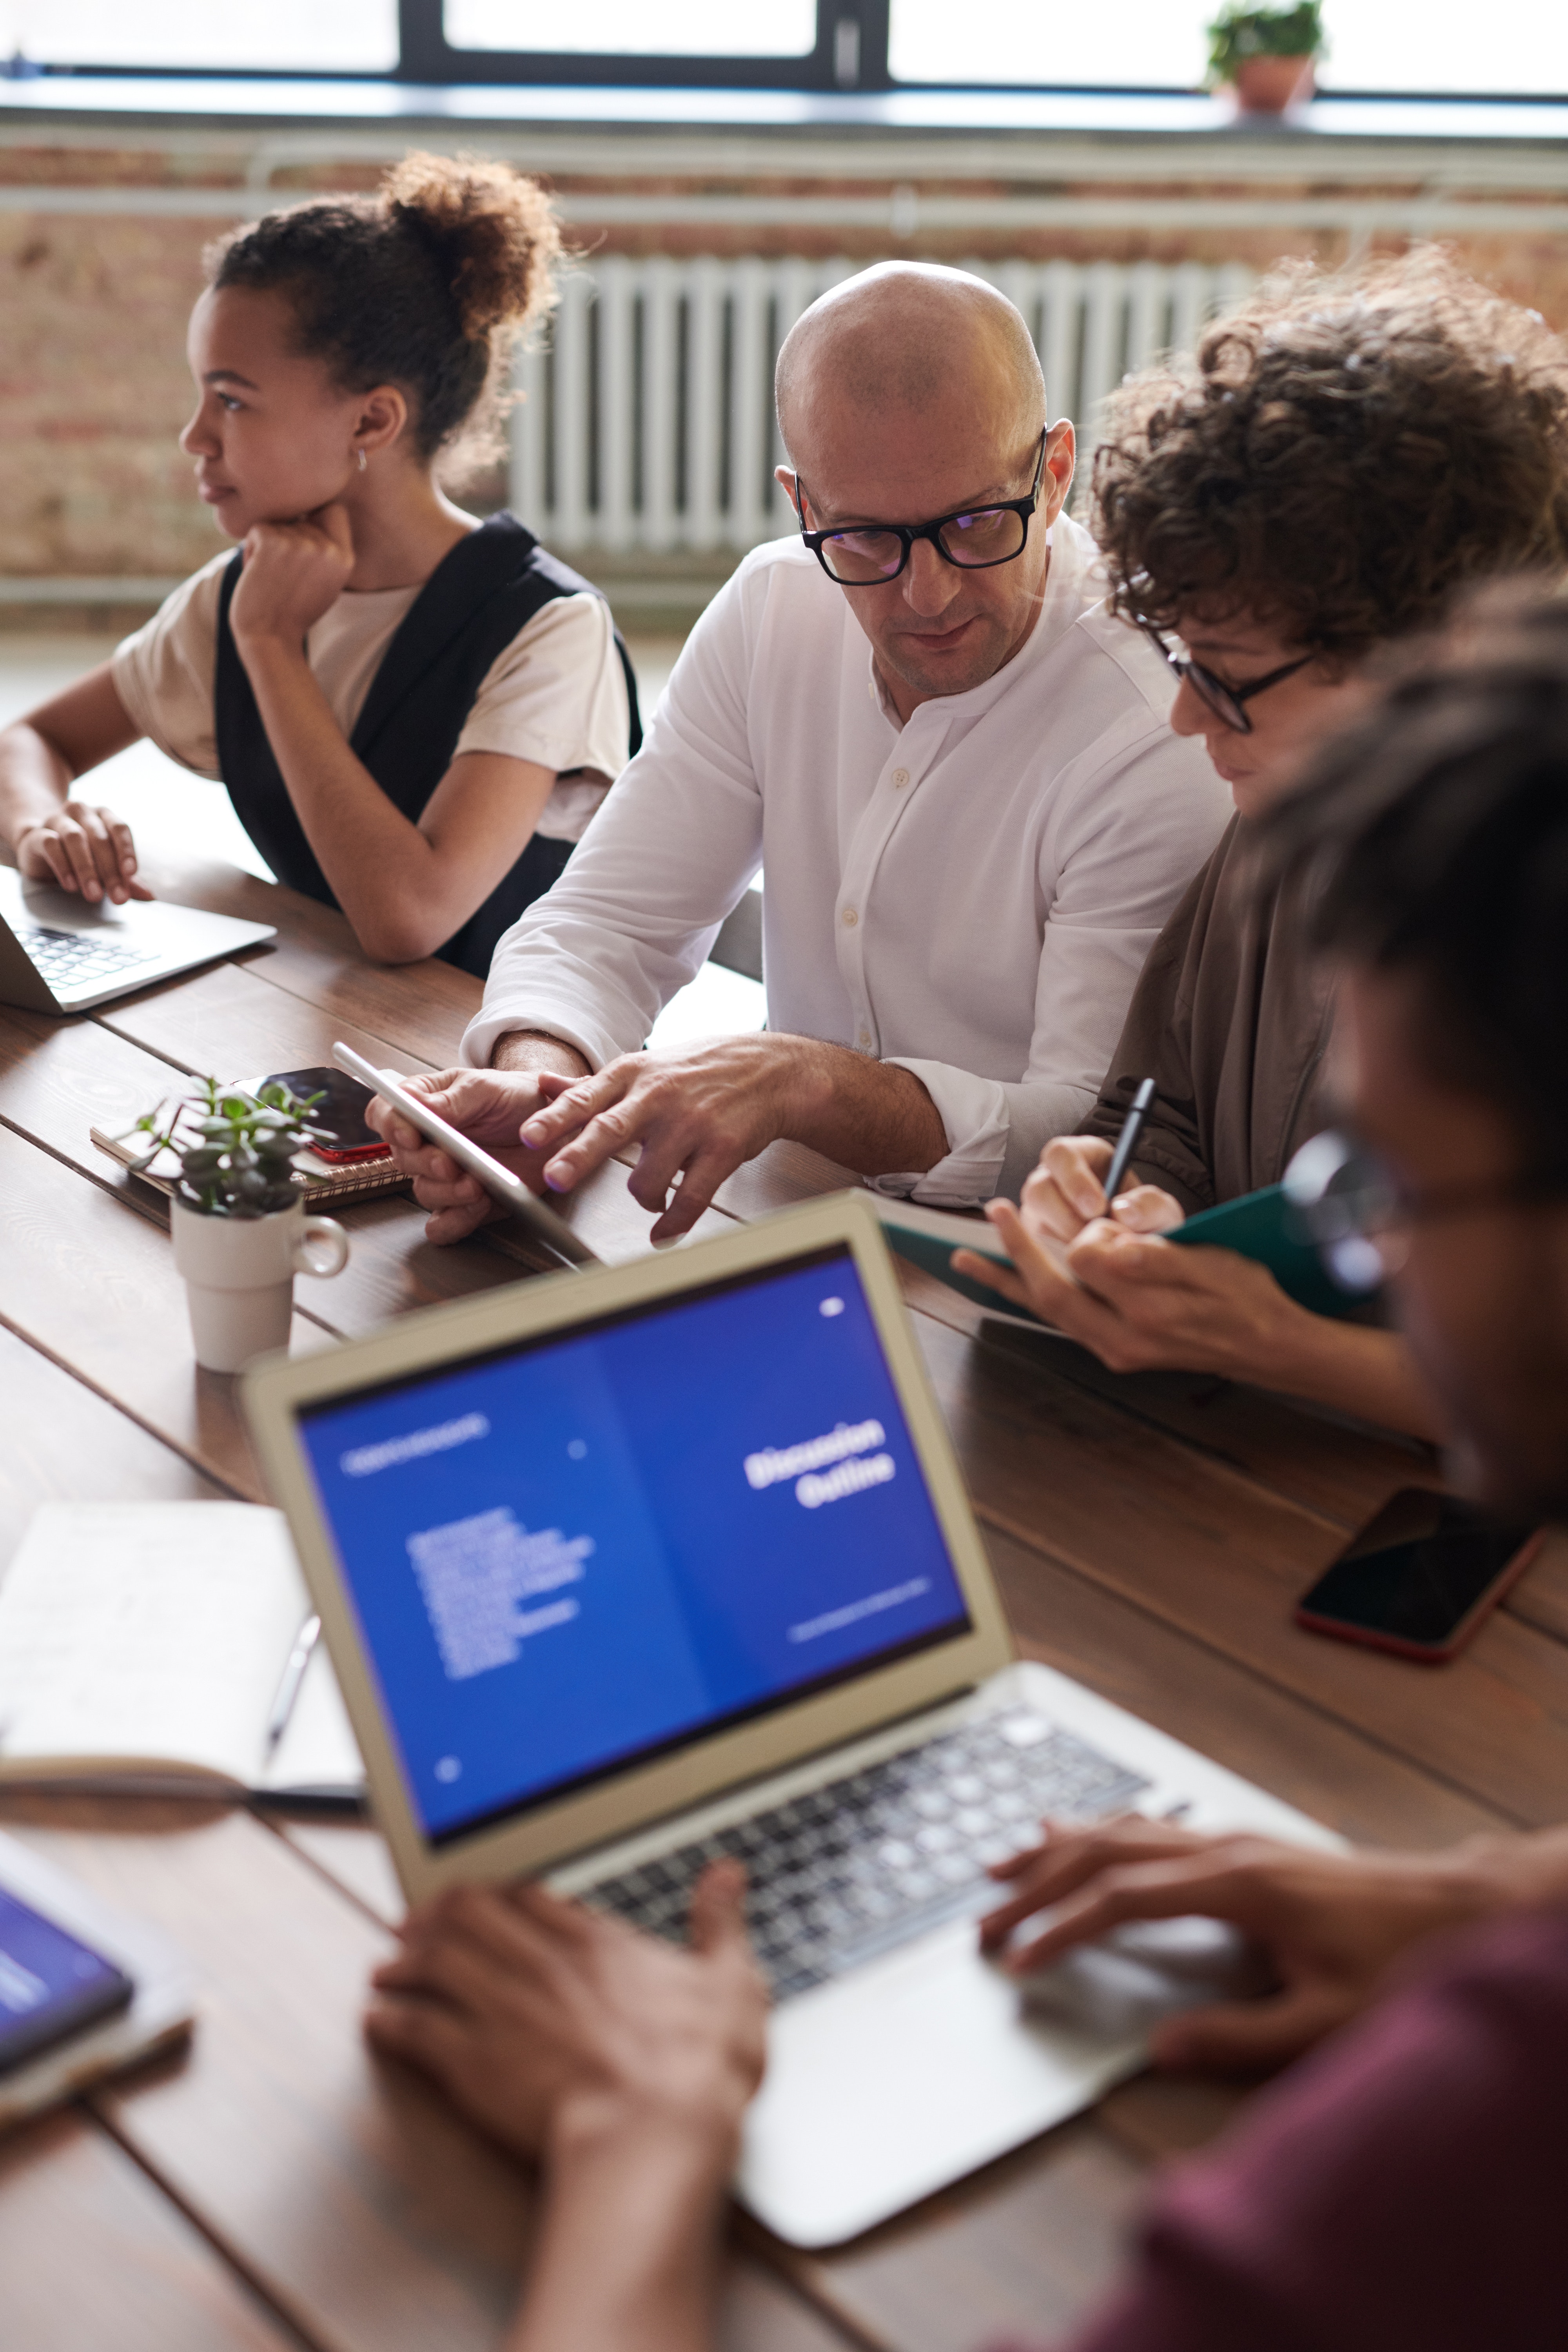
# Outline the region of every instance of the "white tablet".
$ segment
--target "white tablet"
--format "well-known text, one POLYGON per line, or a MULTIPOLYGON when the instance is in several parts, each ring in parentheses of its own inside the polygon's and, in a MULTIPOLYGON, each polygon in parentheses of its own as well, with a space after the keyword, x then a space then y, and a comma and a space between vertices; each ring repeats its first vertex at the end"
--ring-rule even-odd
POLYGON ((426 1139, 446 1151, 459 1166, 519 1218, 534 1238, 569 1266, 581 1267, 601 1264, 595 1253, 575 1234, 564 1220, 506 1167, 436 1114, 426 1103, 339 1040, 331 1046, 335 1063, 391 1103, 426 1139))

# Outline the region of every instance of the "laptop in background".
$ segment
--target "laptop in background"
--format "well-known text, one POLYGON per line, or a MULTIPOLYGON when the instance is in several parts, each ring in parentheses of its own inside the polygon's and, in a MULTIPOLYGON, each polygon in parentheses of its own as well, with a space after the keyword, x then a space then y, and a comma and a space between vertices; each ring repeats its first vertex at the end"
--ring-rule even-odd
POLYGON ((251 1374, 245 1403, 273 1496, 287 1512, 364 1759, 374 1808, 410 1900, 459 1879, 536 1874, 658 1933, 681 1937, 694 1878, 719 1853, 745 1860, 751 1933, 775 1996, 768 2075, 748 2121, 738 2192, 776 2233, 800 2245, 837 2243, 1077 2111, 1142 2062, 1142 2034, 1046 2014, 977 1952, 974 1916, 997 1899, 984 1866, 1030 1842, 1039 1817, 1142 1810, 1319 1843, 1338 1843, 1294 1811, 1047 1667, 1019 1662, 871 1203, 847 1192, 634 1265, 560 1276, 403 1318, 368 1339, 251 1374))
POLYGON ((84 1012, 159 981, 276 937, 274 927, 157 901, 89 905, 74 893, 25 881, 14 868, 0 867, 0 1002, 54 1014, 84 1012))

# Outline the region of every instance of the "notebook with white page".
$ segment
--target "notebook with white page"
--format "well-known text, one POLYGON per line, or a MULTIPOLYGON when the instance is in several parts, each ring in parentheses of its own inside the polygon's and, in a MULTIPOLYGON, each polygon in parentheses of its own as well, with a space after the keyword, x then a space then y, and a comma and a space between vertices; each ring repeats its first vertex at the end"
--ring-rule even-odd
POLYGON ((0 1580, 0 1782, 270 1797, 280 1801, 353 1802, 363 1795, 363 1768, 323 1644, 316 1646, 282 1738, 269 1754, 267 1730, 289 1657, 310 1607, 283 1515, 267 1507, 226 1502, 45 1504, 0 1580))

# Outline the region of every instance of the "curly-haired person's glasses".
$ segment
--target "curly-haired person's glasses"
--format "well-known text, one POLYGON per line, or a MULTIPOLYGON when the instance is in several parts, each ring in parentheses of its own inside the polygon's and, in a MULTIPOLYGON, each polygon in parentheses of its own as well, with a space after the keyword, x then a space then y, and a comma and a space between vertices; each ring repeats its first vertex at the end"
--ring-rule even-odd
POLYGON ((1243 706, 1254 698, 1310 666, 1319 656, 1313 652, 1282 666, 1243 687, 1229 687, 1201 665, 1174 654, 1152 625, 1141 622, 1138 625, 1180 680, 1189 685, 1228 727, 1245 735, 1253 732, 1252 723, 1243 706))
POLYGON ((1029 523, 1038 503, 1045 470, 1049 428, 1042 434, 1031 490, 1026 498, 945 515, 923 523, 872 525, 837 530, 806 530, 804 520, 805 483, 796 478, 796 509, 802 523, 801 538, 833 581, 845 585, 883 584, 900 576, 909 563, 914 541, 928 540, 947 562, 961 569, 990 568, 1017 560, 1026 543, 1029 523))

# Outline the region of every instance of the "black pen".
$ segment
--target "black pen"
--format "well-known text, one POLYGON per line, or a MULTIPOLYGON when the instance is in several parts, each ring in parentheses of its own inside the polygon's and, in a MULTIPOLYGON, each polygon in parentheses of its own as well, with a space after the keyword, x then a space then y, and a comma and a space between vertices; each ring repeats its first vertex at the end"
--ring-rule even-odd
POLYGON ((1146 1116, 1156 1099, 1157 1088, 1153 1078, 1144 1078, 1137 1087, 1116 1143, 1104 1187, 1108 1208, 1121 1191, 1146 1116))
POLYGON ((321 1633, 321 1617, 313 1612, 302 1624, 285 1664, 266 1728, 266 1752, 269 1759, 275 1752, 291 1718, 310 1661, 321 1633))

